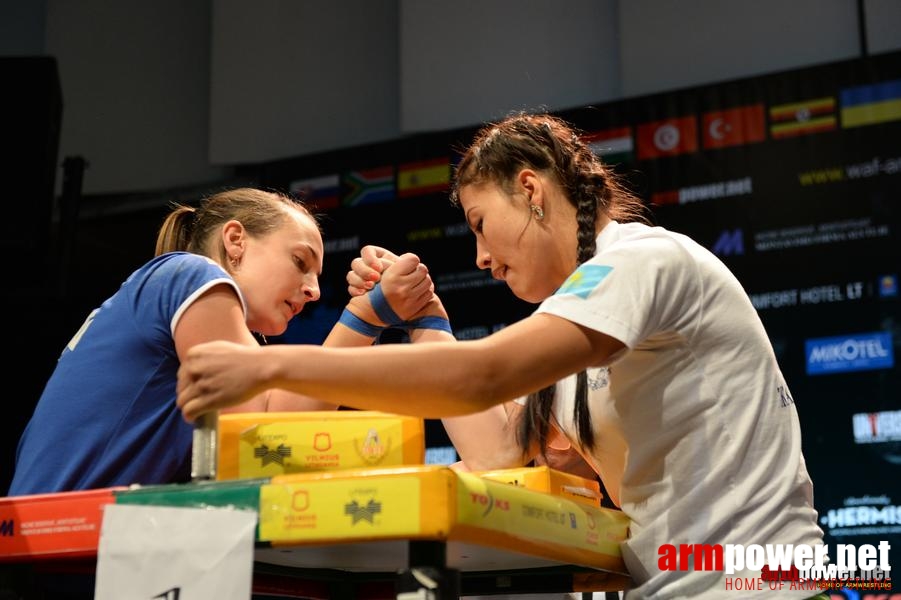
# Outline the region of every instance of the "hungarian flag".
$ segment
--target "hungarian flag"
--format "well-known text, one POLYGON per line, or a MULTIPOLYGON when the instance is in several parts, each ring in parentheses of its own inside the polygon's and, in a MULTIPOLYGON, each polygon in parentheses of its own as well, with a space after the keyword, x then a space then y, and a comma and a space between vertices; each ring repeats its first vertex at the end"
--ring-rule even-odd
POLYGON ((639 160, 643 160, 669 156, 698 151, 697 120, 694 115, 674 118, 640 124, 637 128, 637 155, 639 160))
POLYGON ((448 189, 450 181, 450 165, 448 157, 399 165, 397 179, 397 196, 401 198, 438 192, 448 189))
POLYGON ((632 132, 630 126, 586 133, 582 137, 582 141, 587 144, 593 153, 608 164, 616 164, 631 161, 633 152, 632 132))
POLYGON ((835 129, 837 125, 835 110, 835 97, 823 97, 792 103, 773 106, 769 107, 770 129, 770 136, 775 139, 816 133, 835 129))
POLYGON ((704 149, 721 148, 765 141, 765 113, 763 104, 756 104, 718 111, 707 112, 702 115, 703 139, 703 145, 704 149))

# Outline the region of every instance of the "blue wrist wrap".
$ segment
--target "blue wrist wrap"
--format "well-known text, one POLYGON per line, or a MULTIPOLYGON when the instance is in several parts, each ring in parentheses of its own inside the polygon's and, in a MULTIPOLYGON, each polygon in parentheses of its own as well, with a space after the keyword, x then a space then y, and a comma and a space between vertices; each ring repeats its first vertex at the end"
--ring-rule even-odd
POLYGON ((367 322, 361 319, 345 308, 340 317, 338 322, 356 332, 366 336, 377 338, 384 328, 367 322))
POLYGON ((409 331, 415 329, 428 329, 444 331, 452 335, 454 334, 449 323, 448 319, 437 316, 426 316, 410 321, 404 322, 402 326, 405 330, 409 331))
POLYGON ((404 323, 400 316, 396 314, 389 304, 383 292, 379 283, 376 283, 372 290, 369 291, 371 305, 374 311, 381 321, 385 323, 387 327, 399 326, 404 323))

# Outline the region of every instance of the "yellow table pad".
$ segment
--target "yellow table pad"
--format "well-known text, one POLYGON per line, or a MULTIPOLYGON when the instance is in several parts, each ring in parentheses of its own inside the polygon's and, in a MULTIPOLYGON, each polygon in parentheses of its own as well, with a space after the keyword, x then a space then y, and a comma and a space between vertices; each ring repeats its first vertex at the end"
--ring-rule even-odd
POLYGON ((217 480, 241 479, 350 468, 422 464, 424 457, 424 428, 422 419, 373 411, 308 411, 310 412, 242 413, 221 415, 219 420, 217 480))
POLYGON ((535 490, 543 491, 566 497, 572 500, 597 506, 601 505, 602 495, 598 481, 589 479, 576 475, 556 470, 546 466, 535 466, 472 472, 480 477, 498 481, 535 490))
POLYGON ((542 557, 552 560, 625 573, 619 545, 628 535, 628 519, 619 511, 596 507, 559 496, 482 478, 474 474, 458 472, 443 466, 407 466, 403 467, 356 469, 276 476, 261 487, 259 539, 275 546, 289 546, 399 539, 418 539, 468 542, 542 557))

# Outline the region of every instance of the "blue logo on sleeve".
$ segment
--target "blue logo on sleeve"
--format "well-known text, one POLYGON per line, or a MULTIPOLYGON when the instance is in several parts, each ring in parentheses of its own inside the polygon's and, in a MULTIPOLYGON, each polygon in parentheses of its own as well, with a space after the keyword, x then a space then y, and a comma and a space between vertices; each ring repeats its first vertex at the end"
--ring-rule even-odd
POLYGON ((585 264, 577 268, 558 289, 555 295, 572 294, 576 295, 584 299, 594 290, 613 269, 613 267, 600 265, 585 264))

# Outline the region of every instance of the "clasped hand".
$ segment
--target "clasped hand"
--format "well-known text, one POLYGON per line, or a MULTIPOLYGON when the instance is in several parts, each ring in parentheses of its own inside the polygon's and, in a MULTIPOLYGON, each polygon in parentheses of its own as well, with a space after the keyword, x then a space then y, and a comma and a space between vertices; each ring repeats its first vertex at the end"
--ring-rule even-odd
MULTIPOLYGON (((204 413, 240 404, 278 385, 272 361, 267 359, 262 348, 223 341, 214 341, 194 346, 188 350, 178 372, 177 403, 186 421, 191 422, 204 413)), ((392 309, 402 318, 408 319, 425 314, 445 314, 434 292, 434 286, 426 267, 415 254, 408 253, 398 256, 380 247, 366 246, 352 263, 352 270, 348 273, 349 291, 352 297, 347 307, 359 317, 371 323, 380 323, 366 294, 378 281, 392 309)))

